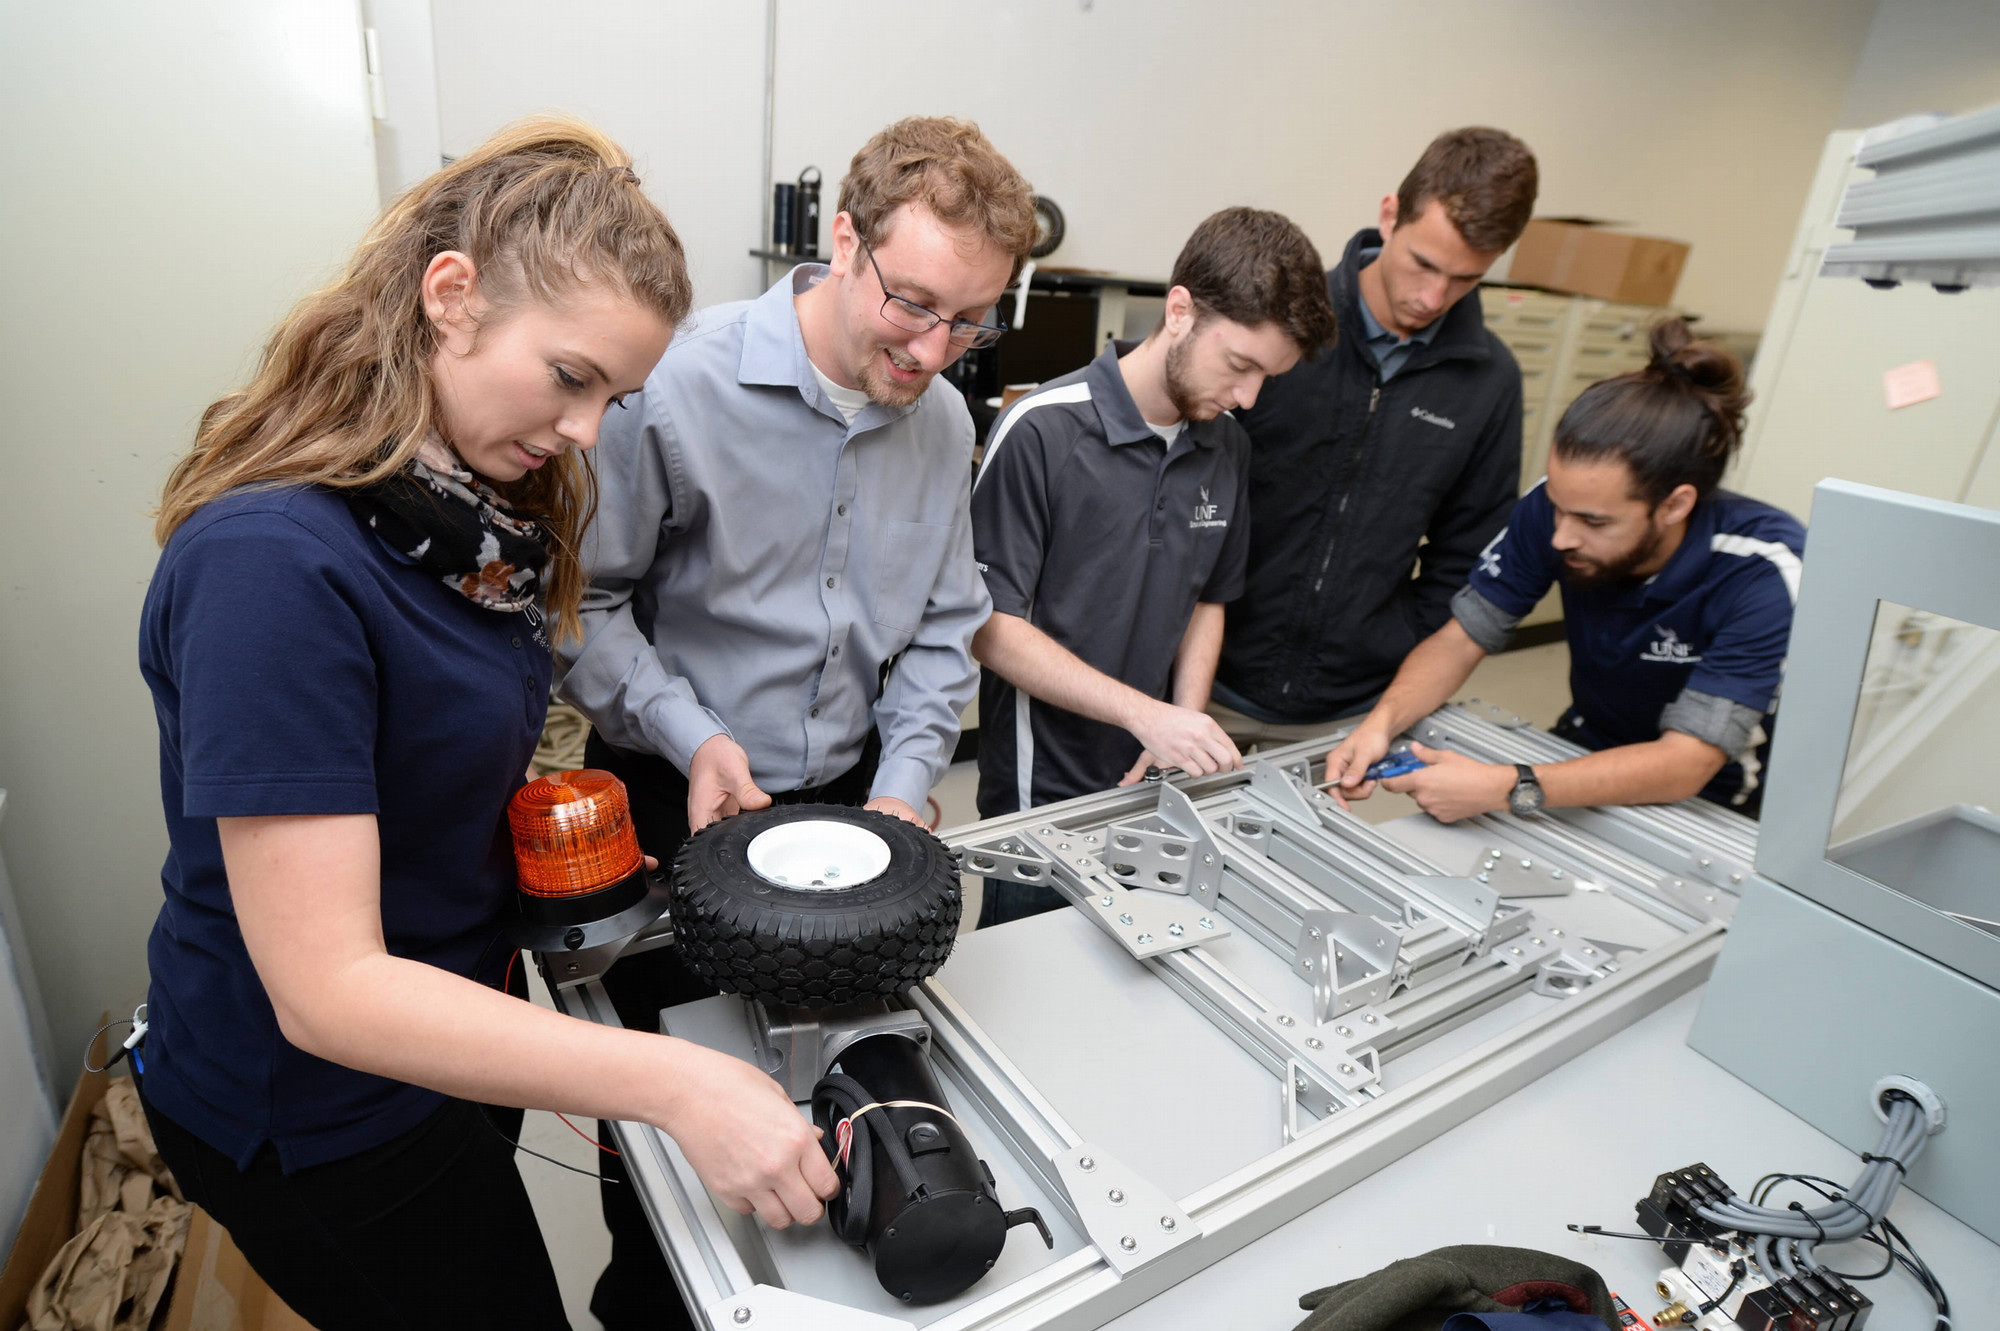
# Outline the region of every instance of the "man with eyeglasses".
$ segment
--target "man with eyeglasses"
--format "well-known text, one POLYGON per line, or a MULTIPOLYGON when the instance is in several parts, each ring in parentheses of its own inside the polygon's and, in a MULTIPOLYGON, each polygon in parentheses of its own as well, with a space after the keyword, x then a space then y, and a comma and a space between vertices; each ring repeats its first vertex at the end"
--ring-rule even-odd
MULTIPOLYGON (((584 599, 584 642, 559 645, 560 691, 595 723, 585 760, 625 781, 641 846, 667 864, 692 829, 775 801, 859 804, 922 824, 929 790, 947 766, 978 677, 968 648, 992 606, 974 562, 968 501, 974 428, 962 397, 936 377, 965 351, 999 337, 994 308, 1037 238, 1030 186, 971 123, 915 117, 883 129, 858 152, 843 180, 827 264, 801 264, 758 299, 705 309, 680 329, 641 393, 607 415, 593 459, 600 505, 584 547, 592 584, 584 599)), ((666 1266, 629 1187, 602 1189, 614 1254, 590 1306, 605 1327, 687 1325, 666 1266)), ((665 948, 622 958, 604 982, 624 1024, 656 1030, 660 1008, 708 994, 665 948)), ((620 1177, 619 1161, 603 1156, 605 1178, 620 1177)))

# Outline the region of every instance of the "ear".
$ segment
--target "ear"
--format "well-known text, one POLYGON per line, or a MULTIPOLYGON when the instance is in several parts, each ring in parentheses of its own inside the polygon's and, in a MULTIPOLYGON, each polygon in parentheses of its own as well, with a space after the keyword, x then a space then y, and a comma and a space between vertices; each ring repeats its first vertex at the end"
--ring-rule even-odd
POLYGON ((830 230, 832 245, 828 261, 831 278, 843 278, 856 270, 861 261, 858 229, 850 212, 843 210, 834 215, 830 230))
POLYGON ((1170 338, 1182 337, 1195 321, 1196 307, 1190 292, 1183 286, 1176 285, 1169 290, 1165 298, 1164 326, 1170 338))
POLYGON ((1679 524, 1687 520, 1698 503, 1699 493, 1692 484, 1683 483, 1672 490, 1655 509, 1659 521, 1665 525, 1679 524))
POLYGON ((479 296, 477 267, 468 255, 457 251, 445 251, 435 256, 428 264, 420 284, 421 299, 427 317, 443 331, 474 330, 485 303, 479 296))
POLYGON ((1391 194, 1384 197, 1381 202, 1378 215, 1378 229, 1385 241, 1391 236, 1399 220, 1399 209, 1397 195, 1391 194))

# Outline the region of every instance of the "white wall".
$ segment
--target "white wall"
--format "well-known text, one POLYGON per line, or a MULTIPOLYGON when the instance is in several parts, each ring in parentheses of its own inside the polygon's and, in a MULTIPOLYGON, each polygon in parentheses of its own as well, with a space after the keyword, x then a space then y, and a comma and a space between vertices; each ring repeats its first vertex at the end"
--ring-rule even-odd
POLYGON ((154 716, 135 661, 139 606, 156 558, 149 518, 169 463, 185 450, 202 407, 244 378, 270 327, 295 299, 335 270, 374 213, 377 199, 356 0, 180 0, 98 0, 92 4, 0 4, 0 174, 0 248, 9 266, 0 321, 0 626, 0 781, 10 805, 0 836, 52 1031, 59 1086, 68 1084, 100 1010, 129 1011, 145 987, 144 939, 159 905, 163 836, 154 716))
POLYGON ((1841 127, 1864 128, 1923 112, 1965 112, 2000 103, 2000 5, 1991 0, 1880 0, 1868 33, 1867 42, 1840 114, 1841 127))
MULTIPOLYGON (((1763 318, 1822 140, 1836 122, 1874 13, 1873 0, 1689 0, 1675 5, 1603 4, 1596 0, 1439 0, 1419 6, 1336 0, 1031 0, 912 7, 883 0, 779 4, 774 174, 787 180, 811 162, 835 181, 866 136, 901 114, 948 112, 974 118, 1068 217, 1070 238, 1052 261, 1163 276, 1192 225, 1216 208, 1241 202, 1277 208, 1299 220, 1331 260, 1438 130, 1472 122, 1516 131, 1537 151, 1543 170, 1542 213, 1600 215, 1693 243, 1679 299, 1719 327, 1756 328, 1763 318)), ((445 151, 460 150, 513 114, 558 105, 592 115, 649 161, 649 176, 690 245, 704 300, 742 297, 758 290, 759 270, 742 255, 760 237, 763 15, 760 6, 580 0, 555 24, 530 0, 434 0, 445 151)))

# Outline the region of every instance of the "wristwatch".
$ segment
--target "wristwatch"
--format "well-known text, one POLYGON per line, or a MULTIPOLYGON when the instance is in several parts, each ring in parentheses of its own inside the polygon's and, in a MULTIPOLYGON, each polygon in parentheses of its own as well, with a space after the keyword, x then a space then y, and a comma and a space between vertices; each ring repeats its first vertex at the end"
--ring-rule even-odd
POLYGON ((1516 764, 1517 780, 1508 797, 1508 809, 1517 816, 1526 816, 1541 811, 1545 803, 1545 793, 1531 766, 1524 764, 1516 764))

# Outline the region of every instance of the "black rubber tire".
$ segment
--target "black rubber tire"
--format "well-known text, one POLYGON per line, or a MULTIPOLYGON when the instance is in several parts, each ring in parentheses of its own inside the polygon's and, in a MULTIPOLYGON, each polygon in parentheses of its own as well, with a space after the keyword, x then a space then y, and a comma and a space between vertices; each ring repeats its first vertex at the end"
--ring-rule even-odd
POLYGON ((673 866, 670 910, 678 951, 690 971, 719 989, 785 1007, 827 1007, 906 992, 942 967, 955 942, 962 913, 962 892, 956 855, 927 830, 884 813, 837 805, 789 805, 740 814, 715 822, 686 841, 673 866), (845 822, 866 828, 889 843, 891 863, 877 878, 853 888, 801 890, 767 881, 750 868, 746 850, 753 837, 783 823, 816 819, 845 822))
POLYGON ((1030 257, 1036 259, 1046 257, 1054 252, 1064 240, 1066 233, 1066 221, 1061 209, 1053 200, 1044 196, 1033 195, 1033 205, 1037 215, 1038 237, 1030 250, 1030 257))

